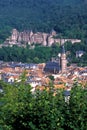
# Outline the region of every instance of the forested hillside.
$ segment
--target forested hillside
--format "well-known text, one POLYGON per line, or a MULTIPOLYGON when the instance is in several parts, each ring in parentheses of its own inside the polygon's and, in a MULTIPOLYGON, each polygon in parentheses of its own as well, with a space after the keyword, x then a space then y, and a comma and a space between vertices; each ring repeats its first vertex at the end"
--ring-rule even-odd
POLYGON ((43 31, 48 32, 52 29, 55 29, 58 33, 62 33, 62 35, 67 37, 74 38, 82 38, 86 37, 87 31, 87 4, 86 6, 87 1, 85 0, 45 0, 5 0, 0 0, 0 41, 3 41, 9 35, 12 28, 15 28, 19 30, 24 30, 24 29, 28 30, 32 29, 35 31, 43 31))

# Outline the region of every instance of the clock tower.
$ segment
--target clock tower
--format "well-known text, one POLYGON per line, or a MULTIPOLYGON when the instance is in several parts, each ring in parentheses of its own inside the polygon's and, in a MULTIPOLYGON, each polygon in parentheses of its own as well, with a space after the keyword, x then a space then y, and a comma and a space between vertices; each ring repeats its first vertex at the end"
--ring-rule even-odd
POLYGON ((65 50, 64 45, 62 45, 61 60, 61 71, 62 73, 66 73, 67 66, 67 62, 65 50))

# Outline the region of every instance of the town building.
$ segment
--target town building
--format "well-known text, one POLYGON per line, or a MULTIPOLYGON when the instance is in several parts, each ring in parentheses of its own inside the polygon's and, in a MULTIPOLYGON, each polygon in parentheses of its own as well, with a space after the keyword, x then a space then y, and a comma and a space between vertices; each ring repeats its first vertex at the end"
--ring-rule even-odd
POLYGON ((66 73, 67 69, 67 62, 65 50, 64 45, 61 45, 61 53, 59 59, 52 59, 52 60, 47 62, 44 68, 44 70, 46 73, 50 73, 57 74, 60 72, 63 74, 64 73, 66 73))

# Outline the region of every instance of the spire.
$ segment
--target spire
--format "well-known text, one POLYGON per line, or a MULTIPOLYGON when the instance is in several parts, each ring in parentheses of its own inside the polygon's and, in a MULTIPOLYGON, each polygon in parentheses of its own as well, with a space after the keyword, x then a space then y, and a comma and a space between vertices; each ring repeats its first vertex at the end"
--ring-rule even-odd
POLYGON ((67 63, 65 50, 64 45, 61 45, 61 71, 62 73, 66 73, 67 63))
POLYGON ((65 48, 63 44, 62 47, 62 52, 60 53, 65 54, 65 48))

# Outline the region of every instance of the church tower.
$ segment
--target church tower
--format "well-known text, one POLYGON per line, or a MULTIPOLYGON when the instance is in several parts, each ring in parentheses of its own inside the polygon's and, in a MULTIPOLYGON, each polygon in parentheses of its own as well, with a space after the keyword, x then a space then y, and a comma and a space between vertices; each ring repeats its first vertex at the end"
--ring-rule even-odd
POLYGON ((62 45, 61 60, 61 71, 62 73, 66 73, 67 66, 67 62, 65 50, 64 45, 62 45))

